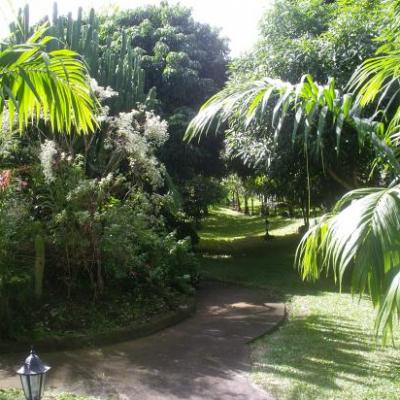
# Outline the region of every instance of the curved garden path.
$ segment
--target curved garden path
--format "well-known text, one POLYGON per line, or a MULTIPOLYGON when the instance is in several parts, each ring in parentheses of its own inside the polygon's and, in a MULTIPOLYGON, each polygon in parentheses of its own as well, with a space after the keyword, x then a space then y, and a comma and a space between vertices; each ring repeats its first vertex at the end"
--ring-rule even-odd
MULTIPOLYGON (((257 388, 248 379, 247 374, 250 368, 249 351, 247 342, 273 329, 284 317, 284 304, 272 303, 266 291, 208 282, 198 293, 198 307, 195 315, 181 323, 148 337, 95 349, 87 349, 41 354, 42 359, 54 367, 49 374, 48 385, 56 390, 90 394, 105 397, 111 397, 123 400, 128 399, 152 400, 156 399, 171 400, 183 399, 198 400, 272 400, 271 396, 257 388)), ((21 355, 0 356, 0 387, 18 387, 19 383, 14 374, 15 367, 21 360, 21 355)))

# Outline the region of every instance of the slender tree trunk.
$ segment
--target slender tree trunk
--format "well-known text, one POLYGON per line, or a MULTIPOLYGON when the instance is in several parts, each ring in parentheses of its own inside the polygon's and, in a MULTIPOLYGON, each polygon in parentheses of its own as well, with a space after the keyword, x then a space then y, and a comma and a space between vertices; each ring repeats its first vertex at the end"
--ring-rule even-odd
POLYGON ((294 208, 292 203, 289 203, 288 209, 289 213, 289 216, 290 218, 294 218, 294 208))
POLYGON ((42 297, 43 291, 43 283, 45 263, 45 241, 43 235, 40 233, 38 233, 35 238, 35 264, 34 269, 35 267, 34 273, 35 277, 34 284, 34 290, 36 298, 39 299, 42 297))
POLYGON ((304 225, 307 231, 309 227, 309 217, 310 211, 308 207, 308 202, 306 198, 301 198, 301 208, 304 225))
POLYGON ((255 198, 251 197, 251 215, 254 215, 255 214, 254 205, 254 199, 255 198))
POLYGON ((240 212, 242 211, 241 206, 240 198, 238 190, 236 190, 237 207, 237 211, 240 212))
POLYGON ((244 213, 247 215, 249 215, 249 212, 248 197, 246 193, 244 196, 244 213))
POLYGON ((308 147, 306 144, 305 148, 306 166, 306 183, 307 191, 306 212, 305 225, 308 231, 309 228, 309 222, 311 203, 311 186, 310 181, 309 166, 308 147))
POLYGON ((101 254, 98 237, 97 236, 95 232, 93 232, 93 226, 92 229, 92 238, 93 254, 93 258, 94 264, 96 267, 96 288, 99 294, 102 294, 104 290, 104 283, 102 269, 102 263, 101 254))

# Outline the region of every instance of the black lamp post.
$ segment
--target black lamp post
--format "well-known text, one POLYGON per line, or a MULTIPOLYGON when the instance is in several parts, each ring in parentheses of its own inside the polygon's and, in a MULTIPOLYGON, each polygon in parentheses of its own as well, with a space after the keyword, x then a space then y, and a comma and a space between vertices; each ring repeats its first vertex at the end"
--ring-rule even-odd
POLYGON ((42 396, 44 391, 45 377, 47 372, 49 371, 50 367, 44 364, 38 356, 33 349, 32 349, 29 355, 25 360, 24 365, 18 369, 17 373, 20 377, 23 390, 25 396, 27 400, 40 400, 42 396))

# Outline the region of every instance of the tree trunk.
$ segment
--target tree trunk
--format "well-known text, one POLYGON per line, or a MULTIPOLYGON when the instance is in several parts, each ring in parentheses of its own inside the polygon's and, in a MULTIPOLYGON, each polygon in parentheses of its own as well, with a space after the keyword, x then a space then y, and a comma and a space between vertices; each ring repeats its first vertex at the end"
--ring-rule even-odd
POLYGON ((263 216, 264 215, 265 205, 265 197, 264 195, 260 195, 259 199, 261 203, 260 212, 260 216, 263 216))
POLYGON ((307 231, 309 228, 309 215, 310 211, 308 205, 308 201, 304 199, 303 198, 301 202, 302 204, 302 213, 303 217, 304 225, 307 231))
POLYGON ((249 208, 248 201, 248 197, 245 193, 244 198, 244 213, 247 215, 249 215, 249 208))
POLYGON ((237 211, 240 212, 242 211, 240 199, 239 193, 240 192, 236 191, 237 207, 237 211))
POLYGON ((288 208, 289 216, 290 218, 294 218, 295 214, 294 216, 294 208, 292 204, 290 203, 289 202, 288 208))
POLYGON ((42 297, 43 289, 44 267, 45 267, 45 242, 44 238, 42 234, 38 233, 35 238, 35 260, 34 273, 35 277, 34 282, 34 292, 37 299, 39 299, 42 297))

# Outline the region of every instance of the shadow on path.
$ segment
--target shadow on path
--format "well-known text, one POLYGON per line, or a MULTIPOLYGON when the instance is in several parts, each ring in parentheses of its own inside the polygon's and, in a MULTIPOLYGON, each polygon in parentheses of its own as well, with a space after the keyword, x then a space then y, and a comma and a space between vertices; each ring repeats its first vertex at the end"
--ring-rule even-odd
MULTIPOLYGON (((59 391, 67 391, 123 399, 184 399, 197 400, 201 399, 216 400, 268 400, 272 398, 251 384, 247 377, 250 367, 249 351, 247 342, 273 329, 284 317, 284 306, 279 303, 270 303, 270 297, 266 291, 208 282, 198 293, 198 310, 193 317, 175 326, 148 337, 101 348, 41 354, 42 358, 53 367, 49 377, 49 386, 59 391)), ((0 360, 0 387, 15 387, 20 386, 14 371, 24 355, 14 355, 0 360)))

